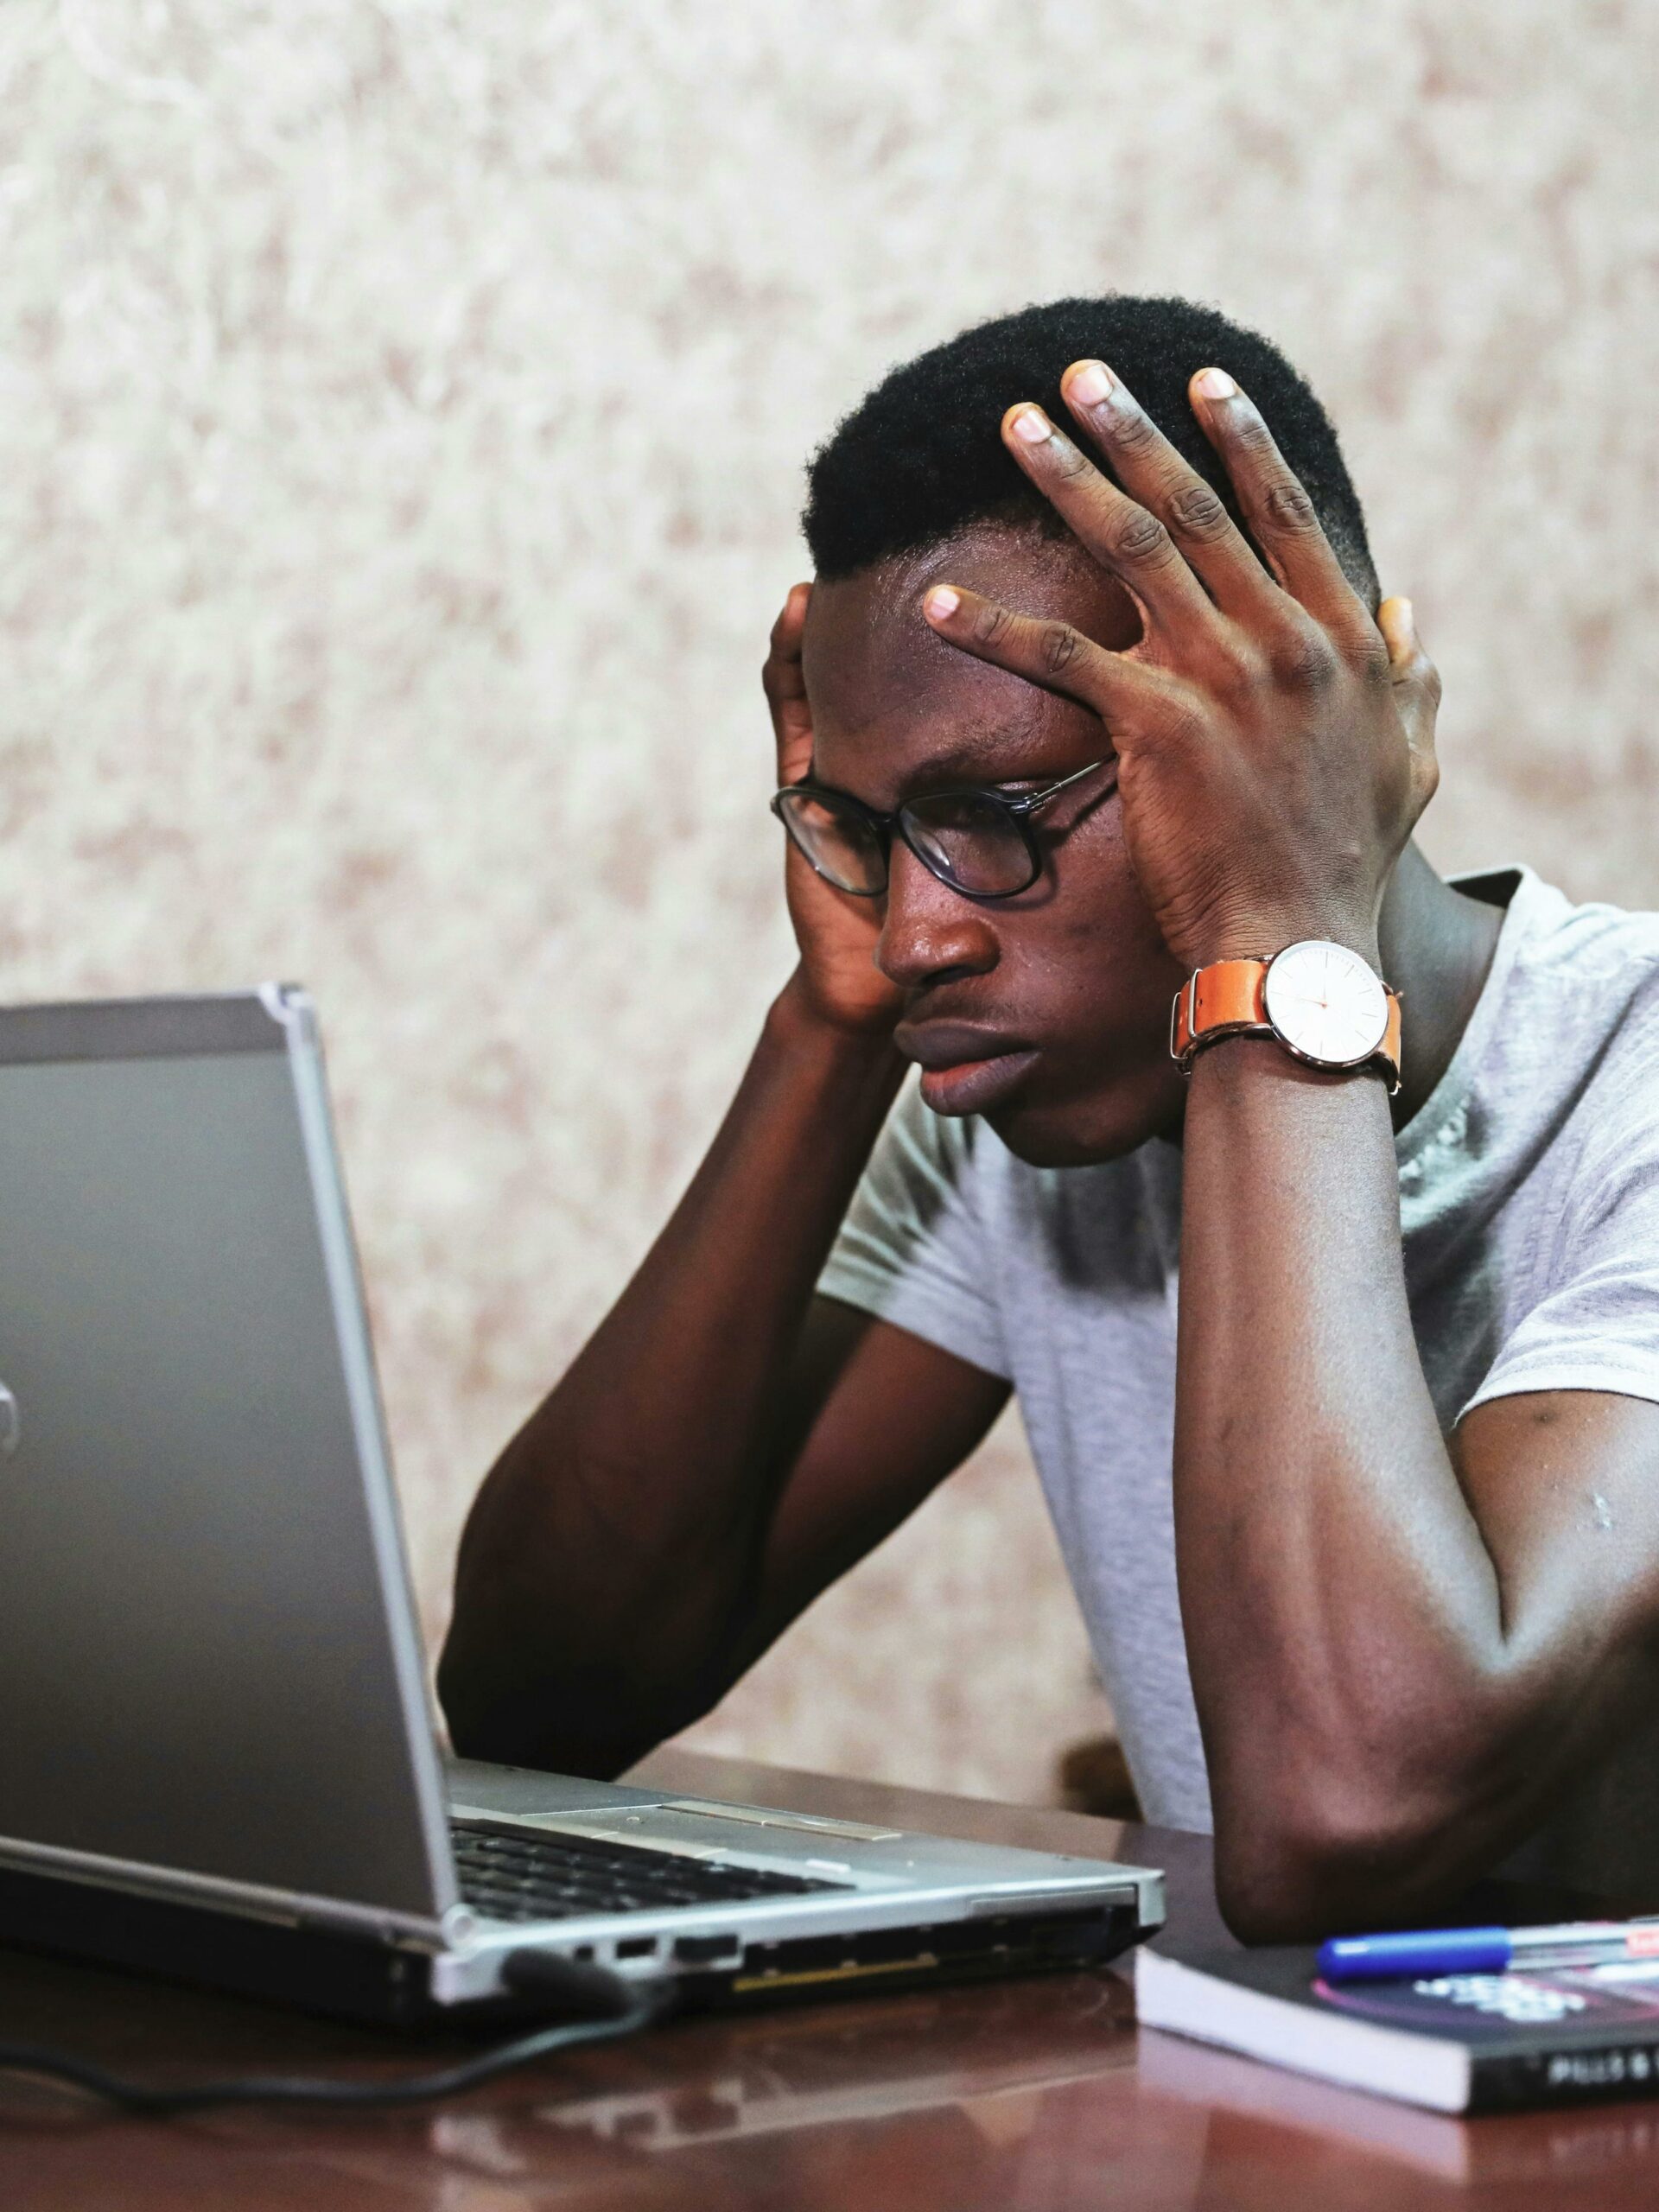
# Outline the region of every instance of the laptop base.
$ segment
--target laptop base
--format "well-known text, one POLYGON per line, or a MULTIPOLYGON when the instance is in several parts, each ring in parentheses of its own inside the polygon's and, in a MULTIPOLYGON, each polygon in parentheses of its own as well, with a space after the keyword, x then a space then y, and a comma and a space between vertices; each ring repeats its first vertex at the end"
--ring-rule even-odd
MULTIPOLYGON (((557 2013, 544 1997, 518 1996, 460 2006, 439 2005, 430 1996, 427 1955, 313 1927, 258 1920, 16 1870, 0 1869, 0 1942, 400 2031, 504 2025, 557 2013)), ((1141 1932, 1132 1905, 949 1924, 927 1929, 880 1929, 747 1946, 740 1958, 674 1979, 682 2008, 725 2011, 1103 1966, 1135 1943, 1141 1932)))
MULTIPOLYGON (((359 2022, 404 2029, 427 2025, 447 2015, 429 1999, 426 1955, 324 1929, 227 1914, 15 1870, 0 1869, 0 1943, 261 1999, 359 2022)), ((509 2008, 476 2008, 496 2018, 522 2015, 527 2008, 517 2002, 509 2008)))

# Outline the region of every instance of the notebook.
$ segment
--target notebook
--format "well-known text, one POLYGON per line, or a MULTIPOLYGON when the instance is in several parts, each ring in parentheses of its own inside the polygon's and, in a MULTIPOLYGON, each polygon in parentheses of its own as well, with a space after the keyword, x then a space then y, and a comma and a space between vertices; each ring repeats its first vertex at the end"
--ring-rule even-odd
POLYGON ((1180 1958, 1153 1949, 1141 1952, 1135 1974, 1139 2023, 1371 2093, 1447 2113, 1464 2113, 1659 2092, 1659 1961, 1640 1960, 1550 1970, 1335 1985, 1319 1980, 1311 1948, 1211 1952, 1180 1958))

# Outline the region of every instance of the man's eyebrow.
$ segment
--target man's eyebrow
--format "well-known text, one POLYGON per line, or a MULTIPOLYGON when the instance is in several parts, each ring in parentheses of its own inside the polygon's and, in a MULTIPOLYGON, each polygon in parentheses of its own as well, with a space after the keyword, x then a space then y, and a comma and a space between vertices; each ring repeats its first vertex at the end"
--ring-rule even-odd
MULTIPOLYGON (((984 735, 904 765, 898 776, 898 790, 905 797, 955 787, 994 787, 1006 783, 1026 782, 1043 784, 1065 776, 1083 763, 1056 756, 1053 741, 1011 732, 987 732, 984 735)), ((1103 761, 1114 758, 1115 749, 1103 729, 1098 734, 1096 757, 1103 761)))
MULTIPOLYGON (((1017 752, 1018 740, 991 737, 956 745, 902 766, 897 778, 897 789, 901 797, 915 795, 918 791, 959 786, 982 786, 997 780, 1024 780, 1033 772, 1014 766, 1006 756, 1017 752), (995 755, 1000 746, 1005 751, 1000 776, 987 772, 998 765, 995 755)), ((811 781, 822 782, 815 760, 809 772, 811 781)))
POLYGON ((933 753, 904 766, 898 780, 901 791, 911 791, 954 784, 969 785, 1032 779, 1039 772, 1020 764, 1021 753, 1032 749, 1031 743, 1010 734, 988 734, 984 737, 933 753))
MULTIPOLYGON (((895 804, 902 804, 908 798, 956 788, 985 788, 1014 782, 1043 783, 1068 773, 1068 764, 1039 758, 1047 748, 1038 739, 1015 731, 987 731, 979 736, 966 738, 900 766, 895 782, 895 804), (1022 758, 1033 753, 1040 756, 1033 762, 1022 758)), ((816 759, 809 765, 808 781, 823 785, 816 759)), ((1103 731, 1098 757, 1109 760, 1113 749, 1103 731)))

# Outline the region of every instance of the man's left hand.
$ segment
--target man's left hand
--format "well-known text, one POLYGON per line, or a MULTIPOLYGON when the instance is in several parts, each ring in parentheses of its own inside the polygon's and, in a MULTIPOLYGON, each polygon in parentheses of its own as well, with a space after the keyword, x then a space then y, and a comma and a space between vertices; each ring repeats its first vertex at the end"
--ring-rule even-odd
POLYGON ((1332 937, 1376 963, 1376 915, 1390 871, 1438 781, 1433 736, 1440 679, 1417 641, 1408 601, 1385 600, 1375 618, 1339 565, 1304 488, 1285 463, 1257 410, 1224 371, 1201 371, 1189 387, 1195 412, 1224 465, 1250 537, 1102 363, 1082 361, 1061 382, 1068 408, 1109 463, 1115 483, 1034 404, 1010 408, 1001 428, 1007 448, 1093 557, 1123 585, 1141 615, 1142 638, 1127 652, 1109 651, 1068 624, 1030 618, 948 583, 932 586, 924 600, 928 621, 951 645, 1084 703, 1100 716, 1118 760, 1125 842, 1141 889, 1173 955, 1189 969, 1223 958, 1271 954, 1299 937, 1332 937))

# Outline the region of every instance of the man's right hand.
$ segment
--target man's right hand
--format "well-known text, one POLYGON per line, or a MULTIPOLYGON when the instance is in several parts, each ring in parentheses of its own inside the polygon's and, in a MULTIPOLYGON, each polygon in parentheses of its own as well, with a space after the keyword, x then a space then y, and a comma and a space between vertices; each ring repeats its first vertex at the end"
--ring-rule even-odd
MULTIPOLYGON (((814 1018, 852 1034, 881 1034, 893 1028, 903 1009, 903 992, 883 976, 874 963, 882 921, 882 902, 843 893, 817 874, 791 840, 786 839, 786 900, 802 960, 790 987, 814 1018)), ((802 780, 810 770, 813 723, 802 669, 802 641, 812 586, 803 582, 792 588, 773 628, 763 678, 776 738, 778 780, 780 786, 802 780)))

